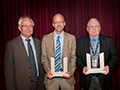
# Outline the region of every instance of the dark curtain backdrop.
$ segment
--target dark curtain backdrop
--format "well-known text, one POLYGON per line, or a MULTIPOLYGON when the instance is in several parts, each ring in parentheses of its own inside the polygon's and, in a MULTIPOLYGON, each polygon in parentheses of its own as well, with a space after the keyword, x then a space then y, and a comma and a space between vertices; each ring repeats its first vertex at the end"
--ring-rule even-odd
MULTIPOLYGON (((107 35, 112 37, 114 41, 119 54, 120 56, 120 0, 0 0, 0 7, 1 11, 0 18, 0 23, 1 27, 0 34, 0 79, 0 90, 6 90, 5 82, 4 77, 4 53, 6 42, 11 39, 14 38, 19 35, 18 24, 18 18, 22 15, 30 15, 33 19, 35 23, 34 31, 34 35, 33 36, 41 40, 42 40, 43 35, 47 34, 53 31, 52 22, 52 17, 57 13, 62 13, 65 18, 67 24, 65 28, 65 31, 70 33, 76 36, 76 39, 83 36, 87 34, 86 29, 86 25, 88 21, 91 17, 95 17, 99 19, 101 24, 102 28, 101 34, 107 35)), ((119 61, 117 70, 114 70, 113 73, 113 90, 120 90, 120 63, 119 61)), ((79 70, 77 67, 75 74, 75 78, 76 82, 75 86, 75 90, 80 90, 80 87, 78 83, 79 79, 79 70)))

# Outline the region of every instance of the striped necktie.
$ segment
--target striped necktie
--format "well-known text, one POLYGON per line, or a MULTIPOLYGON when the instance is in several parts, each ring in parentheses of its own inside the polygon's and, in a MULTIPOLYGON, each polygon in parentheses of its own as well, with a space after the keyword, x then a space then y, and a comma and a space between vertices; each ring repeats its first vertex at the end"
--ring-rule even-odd
POLYGON ((29 60, 31 67, 31 72, 32 74, 31 79, 32 81, 36 81, 37 79, 37 73, 35 61, 34 55, 32 47, 30 43, 30 39, 26 39, 26 41, 29 43, 27 44, 29 56, 29 60))
POLYGON ((61 46, 59 38, 60 40, 60 36, 57 36, 56 44, 55 55, 55 72, 57 72, 61 71, 61 65, 62 67, 61 62, 61 46))

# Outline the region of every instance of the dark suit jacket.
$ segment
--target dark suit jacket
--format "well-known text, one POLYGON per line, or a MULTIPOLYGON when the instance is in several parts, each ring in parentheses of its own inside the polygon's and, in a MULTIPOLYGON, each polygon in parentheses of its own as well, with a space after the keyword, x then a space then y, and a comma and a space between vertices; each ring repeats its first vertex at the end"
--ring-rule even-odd
MULTIPOLYGON (((4 66, 4 70, 6 82, 7 90, 30 90, 31 76, 31 70, 29 61, 26 50, 24 46, 23 42, 20 35, 19 37, 18 35, 18 37, 9 41, 6 46, 5 57, 4 66)), ((37 56, 37 60, 38 64, 39 74, 38 83, 37 83, 40 89, 40 90, 44 90, 43 80, 43 76, 44 76, 43 70, 41 62, 41 43, 38 39, 34 38, 33 38, 35 46, 37 56)))
MULTIPOLYGON (((107 90, 112 87, 112 78, 111 71, 115 66, 117 63, 119 59, 118 58, 118 53, 116 49, 112 38, 107 36, 100 35, 99 39, 100 41, 100 53, 103 52, 104 52, 104 59, 105 61, 104 62, 106 66, 107 64, 110 68, 110 73, 108 75, 98 74, 98 77, 100 81, 100 83, 102 90, 107 90)), ((79 68, 80 66, 80 77, 79 84, 80 82, 80 87, 86 90, 89 90, 89 86, 90 88, 92 74, 86 75, 85 76, 82 72, 83 67, 86 66, 87 66, 86 63, 86 53, 90 53, 90 40, 88 35, 86 36, 85 36, 81 38, 80 37, 77 41, 76 53, 77 59, 76 63, 78 66, 79 68)))

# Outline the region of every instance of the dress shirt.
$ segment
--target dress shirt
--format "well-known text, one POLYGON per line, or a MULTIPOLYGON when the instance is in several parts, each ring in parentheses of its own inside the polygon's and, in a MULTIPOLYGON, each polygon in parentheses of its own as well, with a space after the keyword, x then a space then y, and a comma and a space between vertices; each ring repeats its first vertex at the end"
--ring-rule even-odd
MULTIPOLYGON (((39 76, 39 72, 38 68, 37 57, 35 47, 34 42, 32 37, 31 35, 29 39, 31 40, 30 43, 32 47, 34 55, 36 66, 37 72, 37 76, 39 76)), ((22 40, 24 45, 27 52, 28 57, 29 56, 27 44, 29 43, 27 42, 25 37, 21 35, 22 40)))

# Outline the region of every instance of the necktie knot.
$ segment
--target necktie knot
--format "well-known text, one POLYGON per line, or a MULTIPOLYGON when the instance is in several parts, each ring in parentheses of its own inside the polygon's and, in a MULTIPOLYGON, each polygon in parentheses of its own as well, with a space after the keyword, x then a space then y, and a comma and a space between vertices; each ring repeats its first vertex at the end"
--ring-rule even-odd
POLYGON ((61 36, 57 36, 58 40, 60 37, 61 36))
POLYGON ((96 40, 97 39, 93 39, 91 40, 95 42, 96 40))
POLYGON ((27 42, 29 43, 31 40, 30 39, 26 39, 27 42))

